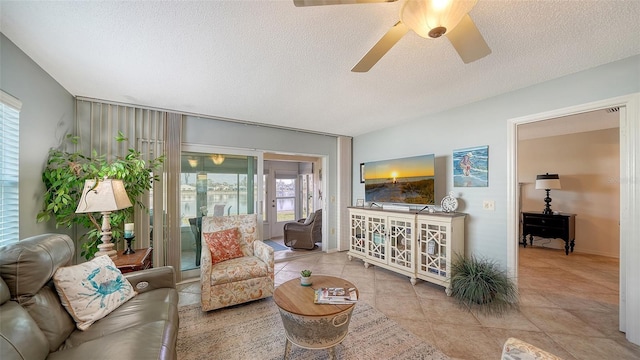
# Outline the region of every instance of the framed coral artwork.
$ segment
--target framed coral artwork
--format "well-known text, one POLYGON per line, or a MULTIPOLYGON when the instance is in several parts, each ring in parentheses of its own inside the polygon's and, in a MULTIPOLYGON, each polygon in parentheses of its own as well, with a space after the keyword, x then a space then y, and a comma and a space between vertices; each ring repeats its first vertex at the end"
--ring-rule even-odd
POLYGON ((477 146, 479 147, 466 148, 453 151, 453 187, 488 187, 488 165, 489 161, 488 146, 477 146))

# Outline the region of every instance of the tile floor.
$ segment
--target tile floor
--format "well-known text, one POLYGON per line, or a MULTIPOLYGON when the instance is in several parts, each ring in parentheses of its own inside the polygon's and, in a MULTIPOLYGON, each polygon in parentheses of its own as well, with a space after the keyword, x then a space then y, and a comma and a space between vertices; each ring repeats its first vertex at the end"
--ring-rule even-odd
MULTIPOLYGON (((311 250, 303 249, 292 249, 287 247, 287 250, 276 251, 274 254, 274 258, 276 262, 287 261, 296 258, 306 256, 312 254, 322 253, 321 244, 317 243, 315 248, 311 250)), ((281 237, 276 237, 269 239, 280 244, 284 246, 284 239, 281 235, 281 237)))
MULTIPOLYGON (((516 337, 532 343, 565 359, 640 359, 640 347, 626 341, 624 334, 618 331, 618 259, 577 253, 567 256, 560 250, 528 247, 520 250, 519 267, 520 310, 511 312, 502 317, 482 316, 462 309, 444 293, 444 288, 419 280, 415 286, 411 285, 408 278, 375 266, 364 268, 362 261, 356 259, 349 261, 345 252, 326 254, 322 253, 280 261, 275 264, 275 286, 297 277, 301 269, 308 268, 319 274, 325 274, 347 278, 358 287, 362 299, 426 341, 436 346, 453 359, 499 359, 503 342, 509 337, 516 337)), ((181 305, 199 303, 199 283, 179 284, 181 305)))

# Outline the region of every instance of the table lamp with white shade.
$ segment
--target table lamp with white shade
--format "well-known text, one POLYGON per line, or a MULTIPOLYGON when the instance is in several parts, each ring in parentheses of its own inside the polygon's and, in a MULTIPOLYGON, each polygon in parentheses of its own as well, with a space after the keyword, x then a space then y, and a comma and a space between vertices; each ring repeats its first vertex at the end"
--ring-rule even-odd
POLYGON ((545 208, 543 211, 544 214, 553 214, 551 209, 550 204, 552 200, 549 195, 551 189, 561 189, 561 186, 558 174, 551 174, 547 173, 542 175, 537 175, 536 179, 535 188, 540 189, 546 190, 546 197, 544 198, 545 204, 545 208))
POLYGON ((117 258, 117 252, 113 249, 115 244, 111 242, 112 236, 110 221, 110 214, 114 211, 123 209, 133 206, 125 190, 122 180, 110 179, 105 178, 100 180, 86 180, 80 201, 75 213, 89 213, 100 212, 102 215, 101 239, 102 243, 97 246, 99 250, 95 255, 95 257, 107 255, 114 259, 117 258))

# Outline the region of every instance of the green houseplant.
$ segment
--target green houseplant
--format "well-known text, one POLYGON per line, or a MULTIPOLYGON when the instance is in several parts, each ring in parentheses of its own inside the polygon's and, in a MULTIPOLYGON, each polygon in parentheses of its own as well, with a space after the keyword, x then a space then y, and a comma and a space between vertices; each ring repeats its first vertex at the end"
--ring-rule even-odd
MULTIPOLYGON (((80 199, 85 180, 92 179, 110 178, 123 180, 128 195, 134 207, 112 212, 110 220, 114 240, 120 238, 125 221, 132 218, 135 206, 147 210, 139 200, 141 195, 151 189, 153 181, 159 181, 159 177, 153 171, 159 169, 164 161, 164 155, 145 163, 140 152, 130 148, 125 156, 107 160, 107 155, 98 155, 94 149, 89 157, 79 152, 69 152, 59 148, 50 150, 46 166, 42 174, 42 179, 46 189, 43 198, 43 207, 37 216, 37 222, 43 222, 53 218, 57 227, 64 227, 71 228, 74 224, 90 230, 81 237, 82 249, 81 255, 88 259, 92 258, 97 250, 97 246, 100 242, 101 224, 96 218, 100 214, 76 214, 75 210, 80 199)), ((79 137, 68 134, 66 138, 71 144, 78 144, 79 137)), ((128 140, 120 131, 114 139, 119 142, 128 140)))
POLYGON ((311 284, 311 277, 312 271, 307 269, 303 269, 305 270, 301 270, 300 275, 301 273, 301 285, 304 286, 310 286, 311 284))
POLYGON ((512 308, 516 308, 518 303, 518 291, 517 287, 504 271, 503 272, 495 261, 474 256, 466 257, 456 254, 451 266, 451 277, 450 281, 451 291, 451 296, 458 300, 462 304, 466 306, 471 310, 476 310, 485 313, 498 315, 512 308))

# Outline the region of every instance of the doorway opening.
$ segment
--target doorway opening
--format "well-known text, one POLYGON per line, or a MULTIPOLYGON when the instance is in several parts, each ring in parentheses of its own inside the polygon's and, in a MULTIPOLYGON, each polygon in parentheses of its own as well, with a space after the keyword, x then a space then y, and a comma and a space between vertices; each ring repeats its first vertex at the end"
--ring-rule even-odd
MULTIPOLYGON (((322 209, 322 180, 321 175, 322 157, 270 153, 264 153, 264 189, 265 205, 263 217, 263 231, 265 242, 275 248, 275 261, 289 260, 296 257, 309 255, 323 250, 323 236, 312 237, 310 233, 312 226, 306 223, 307 218, 313 220, 315 212, 322 209), (316 244, 300 248, 289 247, 285 242, 285 236, 284 229, 287 223, 295 222, 307 226, 299 229, 309 230, 309 236, 307 240, 316 244)), ((321 220, 313 225, 321 228, 321 220)))
POLYGON ((620 180, 620 246, 619 277, 620 288, 619 293, 619 330, 625 333, 628 340, 634 343, 640 343, 640 323, 636 322, 640 300, 640 294, 634 286, 626 284, 633 284, 640 271, 640 264, 630 260, 640 256, 639 249, 633 240, 639 235, 637 225, 634 221, 639 211, 636 194, 637 183, 630 180, 635 179, 634 171, 637 167, 638 158, 635 151, 640 140, 638 136, 638 122, 640 111, 640 94, 632 94, 625 96, 603 100, 509 120, 507 124, 508 131, 507 174, 507 233, 510 241, 507 241, 507 268, 517 281, 518 277, 518 253, 520 245, 519 222, 519 207, 517 175, 518 171, 517 156, 517 146, 518 126, 524 124, 614 107, 619 107, 620 141, 620 171, 618 179, 620 180))

